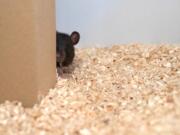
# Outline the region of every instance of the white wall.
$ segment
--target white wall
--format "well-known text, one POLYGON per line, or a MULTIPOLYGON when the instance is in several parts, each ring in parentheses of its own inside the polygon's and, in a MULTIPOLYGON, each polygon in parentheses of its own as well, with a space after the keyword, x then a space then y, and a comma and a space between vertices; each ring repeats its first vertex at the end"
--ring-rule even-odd
POLYGON ((84 47, 95 45, 103 45, 127 43, 133 42, 152 43, 180 43, 180 0, 89 0, 56 0, 57 28, 58 30, 63 32, 70 33, 74 30, 80 31, 81 36, 81 40, 79 46, 84 47))

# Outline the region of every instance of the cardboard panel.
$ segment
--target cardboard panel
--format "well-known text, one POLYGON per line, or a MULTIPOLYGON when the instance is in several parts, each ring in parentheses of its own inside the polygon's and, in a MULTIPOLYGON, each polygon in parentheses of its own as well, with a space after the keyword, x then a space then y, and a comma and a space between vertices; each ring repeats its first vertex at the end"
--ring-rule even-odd
POLYGON ((54 0, 31 0, 27 1, 21 0, 1 0, 0 3, 0 104, 6 100, 11 100, 9 101, 17 100, 22 102, 24 106, 30 107, 37 102, 37 98, 39 93, 44 94, 48 90, 54 86, 56 81, 55 54, 55 5, 54 0))

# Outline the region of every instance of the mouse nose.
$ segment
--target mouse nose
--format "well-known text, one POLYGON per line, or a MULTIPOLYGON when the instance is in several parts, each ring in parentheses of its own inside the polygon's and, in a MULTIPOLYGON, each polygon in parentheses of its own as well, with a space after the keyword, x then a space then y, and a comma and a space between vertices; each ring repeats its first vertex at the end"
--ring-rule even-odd
POLYGON ((58 51, 60 52, 56 53, 56 61, 61 64, 65 61, 65 52, 63 51, 58 51))
POLYGON ((59 59, 61 64, 62 63, 63 63, 65 59, 65 52, 62 50, 60 50, 59 59))

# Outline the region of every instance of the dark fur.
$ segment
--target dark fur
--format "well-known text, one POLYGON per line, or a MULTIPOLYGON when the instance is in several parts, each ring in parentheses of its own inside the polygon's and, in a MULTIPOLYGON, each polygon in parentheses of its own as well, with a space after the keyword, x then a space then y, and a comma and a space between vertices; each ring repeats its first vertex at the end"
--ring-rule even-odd
POLYGON ((64 33, 56 32, 56 63, 57 67, 66 66, 70 65, 73 61, 75 55, 75 51, 74 46, 75 45, 79 42, 80 37, 79 33, 74 31, 74 33, 73 31, 71 35, 69 35, 64 33))

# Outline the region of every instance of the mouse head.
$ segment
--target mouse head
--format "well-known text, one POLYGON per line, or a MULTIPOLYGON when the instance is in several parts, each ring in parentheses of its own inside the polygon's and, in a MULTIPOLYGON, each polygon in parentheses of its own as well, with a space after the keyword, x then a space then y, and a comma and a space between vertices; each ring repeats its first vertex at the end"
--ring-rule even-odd
POLYGON ((79 42, 80 38, 80 34, 76 31, 74 31, 71 33, 71 37, 70 35, 73 45, 75 45, 79 42))

